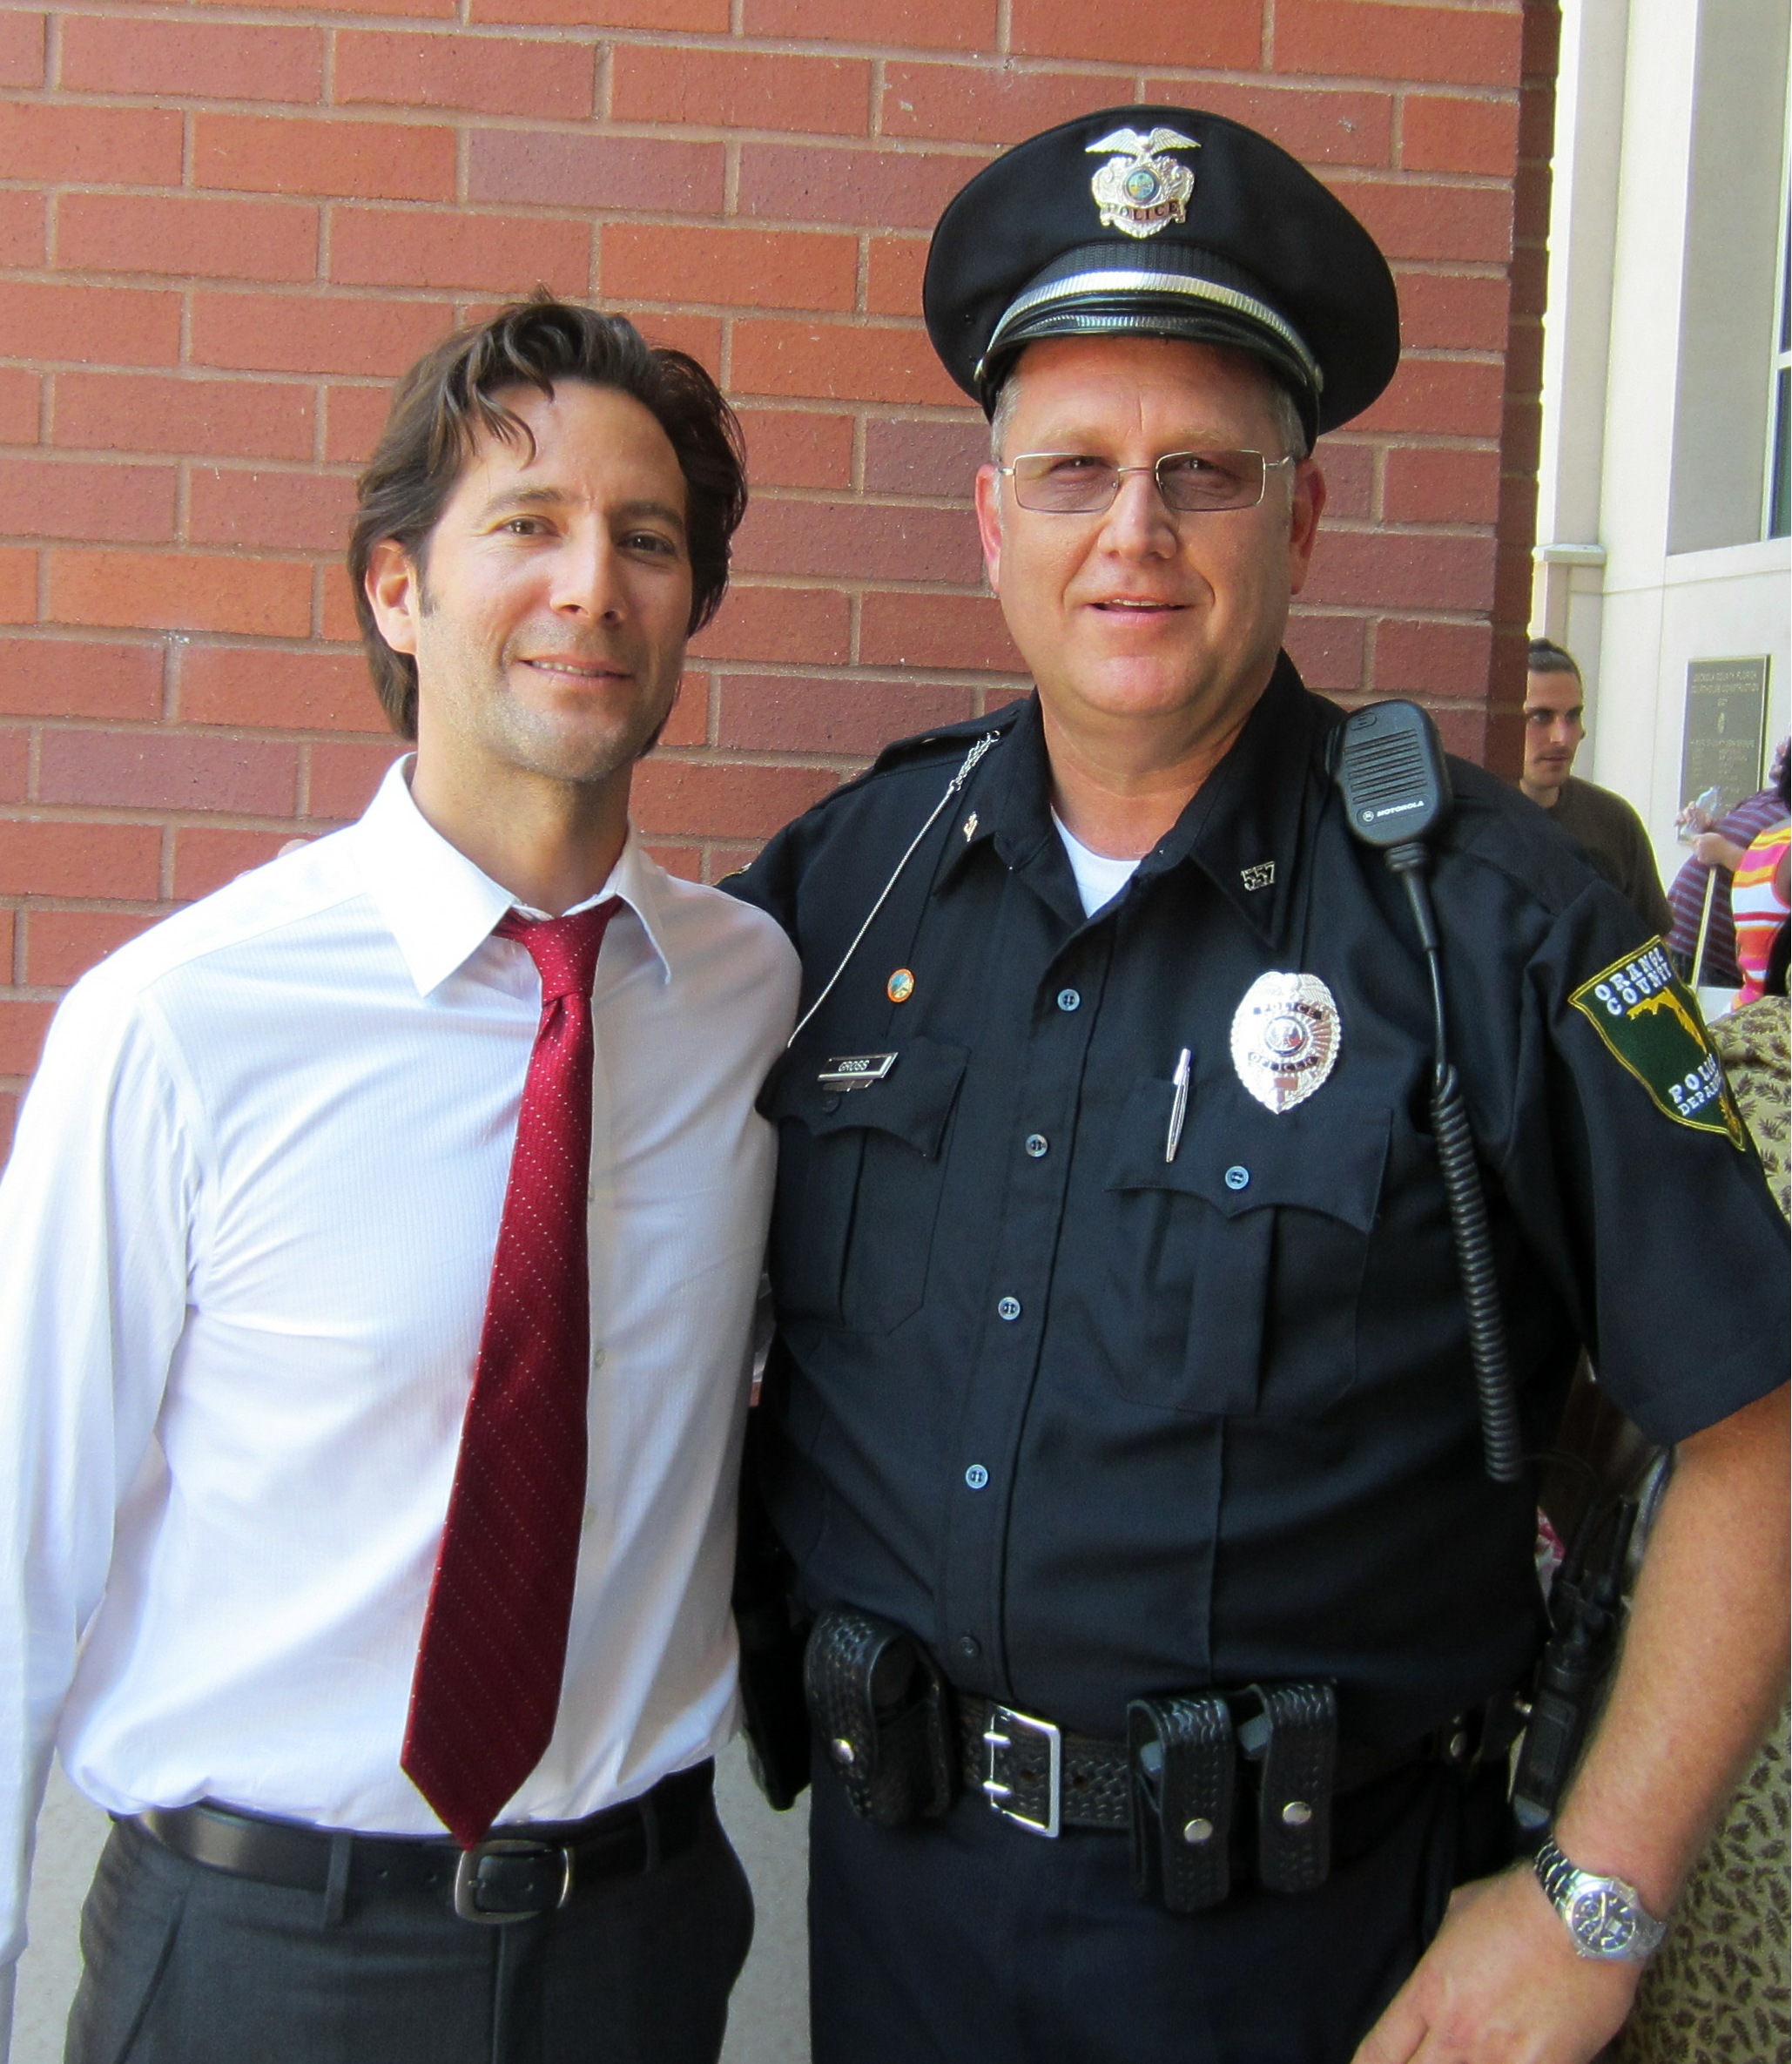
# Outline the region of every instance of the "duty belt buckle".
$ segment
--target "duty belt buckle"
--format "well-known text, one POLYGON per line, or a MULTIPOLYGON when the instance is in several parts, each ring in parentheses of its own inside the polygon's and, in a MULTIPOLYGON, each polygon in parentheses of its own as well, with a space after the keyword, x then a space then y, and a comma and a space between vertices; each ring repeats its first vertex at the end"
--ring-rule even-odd
POLYGON ((547 1910, 563 1908, 570 1898, 574 1879, 574 1861, 572 1847, 518 1838, 488 1837, 460 1855, 455 1877, 453 1899, 455 1914, 464 1920, 487 1926, 500 1926, 536 1918, 547 1910), (557 1896, 550 1903, 505 1910, 484 1906, 478 1903, 481 1869, 487 1859, 509 1856, 535 1856, 545 1858, 557 1854, 561 1861, 562 1880, 557 1896))
POLYGON ((1020 1827, 1048 1838, 1057 1838, 1061 1831, 1062 1748, 1061 1730, 1057 1725, 1000 1705, 993 1705, 982 1737, 987 1750, 987 1772, 981 1786, 992 1809, 1020 1827), (1030 1751, 1036 1755, 1042 1744, 1047 1763, 1042 1795, 1037 1773, 1026 1768, 1022 1760, 1030 1751), (1024 1809, 1042 1803, 1045 1818, 1039 1818, 1024 1809), (1015 1783, 1004 1782, 1004 1771, 1015 1783))

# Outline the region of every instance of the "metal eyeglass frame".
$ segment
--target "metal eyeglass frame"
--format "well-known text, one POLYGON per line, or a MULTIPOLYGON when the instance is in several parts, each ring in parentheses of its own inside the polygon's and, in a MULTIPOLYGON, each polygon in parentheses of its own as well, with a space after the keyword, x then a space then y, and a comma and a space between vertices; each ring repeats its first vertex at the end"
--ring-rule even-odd
MULTIPOLYGON (((1191 449, 1164 454, 1149 466, 1113 467, 1113 492, 1106 502, 1081 509, 1042 509, 1021 500, 1018 486, 1014 489, 1017 505, 1033 513, 1085 516, 1107 513, 1118 499, 1122 482, 1128 474, 1150 473, 1166 509, 1174 515, 1231 513, 1261 506, 1265 496, 1270 472, 1300 462, 1292 454, 1271 461, 1260 452, 1243 448, 1223 455, 1253 457, 1259 462, 1261 471, 1257 493, 1250 501, 1219 504, 1202 509, 1180 508, 1165 491, 1161 469, 1175 459, 1210 455, 1191 449)), ((1027 459, 1091 457, 1095 455, 1072 452, 1038 451, 1018 454, 1014 462, 994 469, 1000 475, 1014 482, 1017 468, 1027 459)))

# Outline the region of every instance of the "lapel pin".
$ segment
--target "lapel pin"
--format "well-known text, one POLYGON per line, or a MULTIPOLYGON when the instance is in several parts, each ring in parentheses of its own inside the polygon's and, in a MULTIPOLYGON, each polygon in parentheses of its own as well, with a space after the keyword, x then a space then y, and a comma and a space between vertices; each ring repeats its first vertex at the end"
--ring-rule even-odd
POLYGON ((974 835, 979 823, 979 814, 973 810, 966 820, 961 828, 965 840, 968 843, 974 835))
POLYGON ((1276 866, 1273 860, 1253 864, 1241 869, 1241 879, 1245 891, 1251 892, 1272 886, 1276 877, 1276 866))
POLYGON ((891 974, 886 983, 886 995, 890 1002, 896 1004, 902 1004, 910 999, 915 988, 915 979, 912 971, 906 968, 899 968, 891 974))

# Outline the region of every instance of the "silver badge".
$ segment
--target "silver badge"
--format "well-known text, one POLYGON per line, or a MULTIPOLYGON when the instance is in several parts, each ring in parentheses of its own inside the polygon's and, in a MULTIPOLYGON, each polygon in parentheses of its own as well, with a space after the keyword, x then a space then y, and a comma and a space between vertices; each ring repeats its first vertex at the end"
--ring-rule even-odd
POLYGON ((1335 1063, 1340 1043, 1340 1021, 1336 1003, 1326 984, 1315 975, 1299 973, 1268 972, 1250 987, 1235 1014, 1230 1034, 1231 1056, 1239 1079, 1252 1096, 1277 1115, 1302 1103, 1325 1083, 1335 1063))
POLYGON ((1139 239, 1153 236, 1172 223, 1182 224, 1196 182, 1192 170, 1162 153, 1170 150, 1199 150, 1199 143, 1171 129, 1157 126, 1147 137, 1130 128, 1118 130, 1085 147, 1090 152, 1116 151, 1124 154, 1112 157, 1094 176, 1090 184, 1102 224, 1139 239))
POLYGON ((973 810, 965 821, 961 828, 964 838, 967 843, 973 838, 978 827, 979 820, 978 813, 973 810))
POLYGON ((1246 892, 1253 892, 1272 886, 1276 878, 1276 863, 1272 860, 1253 864, 1241 869, 1241 880, 1246 892))

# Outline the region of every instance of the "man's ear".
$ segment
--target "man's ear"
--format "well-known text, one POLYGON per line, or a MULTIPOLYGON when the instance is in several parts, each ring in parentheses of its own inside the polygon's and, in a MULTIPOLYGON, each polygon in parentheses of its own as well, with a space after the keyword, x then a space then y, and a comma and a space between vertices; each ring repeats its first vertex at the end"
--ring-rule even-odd
POLYGON ((1311 458, 1302 460, 1296 469, 1291 496, 1289 557, 1290 594, 1299 594, 1306 580, 1321 515, 1328 496, 1323 472, 1311 458))
POLYGON ((416 619, 421 613, 422 584, 421 573, 408 551, 396 538, 385 538, 373 547, 365 579, 365 591, 381 635, 394 651, 414 656, 417 647, 416 619))
POLYGON ((976 513, 987 578, 992 592, 999 596, 1002 534, 1000 497, 1000 476, 993 462, 980 466, 976 476, 974 489, 976 513))

